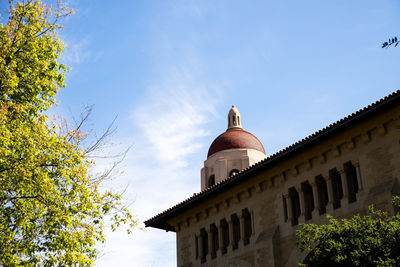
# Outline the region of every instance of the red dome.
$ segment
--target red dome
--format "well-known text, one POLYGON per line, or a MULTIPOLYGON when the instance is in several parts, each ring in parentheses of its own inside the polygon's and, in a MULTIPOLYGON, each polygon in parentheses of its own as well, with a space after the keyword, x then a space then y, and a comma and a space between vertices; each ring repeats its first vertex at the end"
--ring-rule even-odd
POLYGON ((207 158, 214 154, 220 151, 230 149, 241 149, 239 148, 248 149, 254 149, 259 151, 265 154, 264 148, 260 141, 255 136, 248 132, 241 129, 230 129, 225 132, 217 137, 213 142, 209 148, 207 158))

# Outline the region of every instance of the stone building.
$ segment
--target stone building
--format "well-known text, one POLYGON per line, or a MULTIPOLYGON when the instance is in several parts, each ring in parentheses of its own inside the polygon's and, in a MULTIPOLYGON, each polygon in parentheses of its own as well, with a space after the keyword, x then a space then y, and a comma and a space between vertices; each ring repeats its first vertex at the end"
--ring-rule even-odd
POLYGON ((355 214, 367 214, 369 204, 374 204, 378 208, 393 212, 391 197, 399 193, 400 165, 400 90, 334 123, 273 155, 266 157, 263 146, 256 137, 242 129, 240 113, 233 106, 228 116, 228 128, 226 132, 217 137, 210 147, 207 158, 201 171, 201 192, 150 219, 145 222, 146 227, 153 227, 176 232, 178 266, 297 266, 306 256, 297 249, 295 232, 301 223, 313 223, 322 224, 327 222, 326 213, 338 217, 349 217, 355 214))

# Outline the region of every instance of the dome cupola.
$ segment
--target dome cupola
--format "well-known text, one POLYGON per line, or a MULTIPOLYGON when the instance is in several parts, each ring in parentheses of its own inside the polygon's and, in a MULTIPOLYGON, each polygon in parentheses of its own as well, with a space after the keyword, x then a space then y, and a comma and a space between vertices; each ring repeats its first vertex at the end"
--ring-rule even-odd
POLYGON ((263 146, 261 142, 252 134, 242 129, 229 129, 220 135, 214 140, 209 149, 207 157, 209 157, 220 151, 232 149, 253 149, 259 151, 265 155, 265 151, 263 146))
POLYGON ((252 134, 242 129, 240 114, 237 108, 233 105, 228 114, 228 129, 214 140, 209 148, 207 157, 209 157, 216 153, 220 151, 231 149, 253 149, 262 152, 265 156, 265 151, 263 146, 261 142, 252 134))
POLYGON ((201 171, 201 180, 202 190, 236 173, 265 158, 266 158, 264 147, 257 137, 247 131, 243 130, 241 117, 237 108, 233 105, 228 114, 228 126, 227 130, 216 138, 212 143, 208 151, 207 158, 201 171))

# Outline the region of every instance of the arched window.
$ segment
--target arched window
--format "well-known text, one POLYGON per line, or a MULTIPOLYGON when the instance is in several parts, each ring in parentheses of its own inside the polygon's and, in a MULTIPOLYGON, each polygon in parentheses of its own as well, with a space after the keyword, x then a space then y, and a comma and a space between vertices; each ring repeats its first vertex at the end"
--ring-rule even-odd
POLYGON ((244 238, 243 236, 244 245, 248 245, 250 241, 250 239, 252 232, 252 228, 251 215, 248 209, 243 209, 242 212, 243 220, 244 226, 243 224, 244 230, 244 238))
POLYGON ((304 200, 305 216, 305 220, 310 220, 312 217, 312 211, 314 210, 314 206, 315 206, 313 193, 311 185, 307 182, 303 183, 302 182, 301 186, 304 196, 304 200))
POLYGON ((333 169, 329 171, 329 175, 331 179, 332 184, 333 202, 333 208, 336 209, 340 208, 341 206, 341 200, 343 197, 343 191, 341 177, 340 173, 335 169, 333 169))
POLYGON ((318 197, 319 203, 315 203, 318 205, 319 215, 325 214, 326 212, 326 207, 328 203, 328 195, 327 184, 324 178, 320 175, 316 177, 316 181, 318 192, 318 197))
POLYGON ((300 215, 301 212, 300 207, 300 203, 299 194, 295 188, 293 187, 289 189, 289 192, 290 204, 292 208, 292 225, 297 225, 298 223, 298 219, 300 215))
POLYGON ((217 254, 217 250, 219 249, 219 243, 218 230, 215 224, 212 224, 210 227, 211 236, 212 240, 211 246, 211 258, 216 258, 217 254))
POLYGON ((234 215, 231 215, 232 229, 230 230, 234 232, 233 233, 232 247, 234 250, 238 248, 238 244, 240 240, 241 236, 240 235, 240 221, 237 215, 236 214, 232 214, 234 215))
POLYGON ((229 177, 234 175, 240 172, 239 171, 238 169, 232 169, 229 174, 229 177))
POLYGON ((223 247, 221 249, 222 254, 225 254, 227 252, 227 248, 229 244, 229 226, 226 220, 224 219, 223 218, 220 222, 221 226, 222 235, 223 243, 222 241, 223 247))
POLYGON ((200 244, 202 249, 201 250, 201 256, 200 254, 201 259, 201 263, 207 262, 206 261, 206 257, 208 253, 208 235, 205 229, 204 228, 200 230, 200 238, 201 244, 200 244))
POLYGON ((215 185, 215 175, 211 175, 208 180, 208 185, 207 186, 209 187, 215 185))
POLYGON ((344 164, 344 169, 346 176, 348 191, 348 202, 351 203, 355 202, 356 200, 356 194, 358 191, 358 185, 356 169, 355 168, 351 162, 348 162, 344 164))

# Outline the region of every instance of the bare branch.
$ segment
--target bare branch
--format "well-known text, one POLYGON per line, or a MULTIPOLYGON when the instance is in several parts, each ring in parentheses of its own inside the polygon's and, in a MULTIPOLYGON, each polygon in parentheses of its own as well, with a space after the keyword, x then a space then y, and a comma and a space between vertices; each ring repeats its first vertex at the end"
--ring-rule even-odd
POLYGON ((120 156, 119 160, 113 162, 111 167, 104 171, 101 175, 93 177, 91 180, 92 184, 100 182, 111 177, 111 175, 116 169, 124 160, 127 154, 131 147, 129 147, 122 153, 121 154, 121 158, 120 156))
POLYGON ((115 134, 117 127, 115 126, 115 122, 117 118, 117 115, 99 138, 95 138, 97 139, 90 145, 88 147, 85 151, 84 153, 86 156, 90 156, 90 152, 91 153, 97 150, 102 147, 109 137, 115 134))

